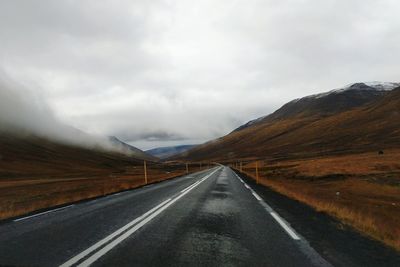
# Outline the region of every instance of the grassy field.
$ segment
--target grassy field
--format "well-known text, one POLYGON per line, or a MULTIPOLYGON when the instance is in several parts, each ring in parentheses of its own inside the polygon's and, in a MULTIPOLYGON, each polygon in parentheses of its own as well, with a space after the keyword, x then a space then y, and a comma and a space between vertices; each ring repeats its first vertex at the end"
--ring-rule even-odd
MULTIPOLYGON (((35 136, 23 136, 0 133, 0 220, 21 215, 38 210, 107 194, 141 186, 145 184, 144 167, 144 160, 122 154, 96 149, 90 149, 59 143, 35 136)), ((167 163, 155 162, 147 162, 148 184, 186 174, 186 164, 171 162, 167 163)), ((208 167, 208 165, 203 164, 201 169, 199 163, 189 165, 189 173, 208 167)))
MULTIPOLYGON (((323 157, 300 160, 274 161, 259 161, 259 183, 270 187, 283 194, 307 204, 319 211, 327 213, 337 218, 346 224, 350 225, 359 231, 400 251, 400 150, 389 150, 380 155, 376 152, 348 155, 323 157)), ((242 171, 255 179, 255 162, 244 163, 242 171)))
MULTIPOLYGON (((0 219, 10 218, 38 210, 64 204, 108 194, 145 185, 144 170, 143 164, 126 166, 125 171, 109 172, 99 169, 91 172, 71 173, 67 173, 63 176, 45 175, 41 178, 32 178, 28 179, 24 178, 2 178, 0 181, 0 219)), ((186 174, 186 165, 169 163, 170 164, 152 163, 148 162, 147 167, 148 183, 153 183, 186 174)), ((210 167, 207 165, 199 166, 199 164, 191 164, 189 167, 189 172, 195 172, 210 167)))

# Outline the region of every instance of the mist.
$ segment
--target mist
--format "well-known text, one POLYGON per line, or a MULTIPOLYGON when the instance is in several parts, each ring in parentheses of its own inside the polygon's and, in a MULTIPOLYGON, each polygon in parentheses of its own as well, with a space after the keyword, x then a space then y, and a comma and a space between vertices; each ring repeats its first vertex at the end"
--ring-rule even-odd
POLYGON ((100 149, 127 154, 132 154, 132 152, 120 145, 110 142, 109 137, 90 134, 86 133, 80 130, 63 123, 59 118, 57 118, 54 112, 46 102, 44 97, 39 94, 37 90, 29 89, 10 78, 4 71, 0 71, 0 132, 21 136, 27 136, 32 135, 48 139, 57 142, 70 145, 78 146, 91 149, 100 149))
MULTIPOLYGON (((399 1, 389 0, 374 1, 370 0, 286 1, 260 0, 216 1, 206 0, 197 2, 178 0, 132 1, 128 0, 78 1, 14 1, 0 1, 0 41, 0 69, 4 69, 11 78, 40 94, 35 96, 45 100, 56 119, 86 132, 106 136, 118 136, 125 142, 143 149, 165 146, 202 143, 225 135, 246 122, 269 114, 287 102, 307 95, 316 94, 356 82, 398 80, 398 66, 400 34, 399 1)), ((42 122, 30 127, 42 132, 47 124, 42 122)), ((49 112, 41 103, 38 111, 41 117, 49 112)), ((51 116, 43 116, 51 120, 51 116)))

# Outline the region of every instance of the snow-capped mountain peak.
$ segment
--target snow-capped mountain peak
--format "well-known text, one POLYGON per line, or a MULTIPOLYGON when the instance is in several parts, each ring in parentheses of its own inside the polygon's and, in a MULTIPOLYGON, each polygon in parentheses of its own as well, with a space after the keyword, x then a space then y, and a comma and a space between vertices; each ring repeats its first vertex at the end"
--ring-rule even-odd
POLYGON ((376 90, 380 90, 389 91, 400 86, 400 83, 396 82, 381 82, 376 81, 372 82, 366 82, 365 84, 368 86, 375 88, 376 90))
POLYGON ((371 90, 380 91, 389 91, 394 89, 395 88, 400 86, 400 83, 394 82, 382 82, 374 81, 372 82, 363 82, 350 84, 344 87, 340 88, 334 89, 330 91, 323 93, 316 94, 307 96, 303 98, 293 100, 292 102, 296 102, 300 100, 300 99, 311 98, 316 99, 324 97, 332 94, 336 94, 344 92, 350 90, 371 91, 371 90))

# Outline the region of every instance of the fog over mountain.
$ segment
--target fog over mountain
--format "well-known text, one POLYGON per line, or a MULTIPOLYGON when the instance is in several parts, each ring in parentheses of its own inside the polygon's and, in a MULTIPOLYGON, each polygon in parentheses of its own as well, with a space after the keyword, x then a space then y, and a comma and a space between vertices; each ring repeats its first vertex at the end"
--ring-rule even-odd
POLYGON ((54 112, 45 101, 41 95, 34 91, 28 89, 9 78, 4 72, 0 72, 0 133, 22 136, 34 135, 58 142, 89 148, 99 148, 107 150, 114 151, 126 154, 134 154, 137 152, 126 149, 122 145, 117 145, 110 141, 110 138, 101 136, 91 135, 83 132, 77 129, 67 125, 55 116, 54 112))
POLYGON ((385 0, 329 0, 325 1, 309 0, 267 0, 175 1, 157 0, 153 1, 127 0, 81 1, 44 1, 6 0, 0 2, 0 65, 12 79, 38 94, 62 121, 84 131, 106 136, 117 136, 122 140, 143 149, 184 144, 198 144, 224 135, 251 119, 270 113, 289 100, 320 92, 322 88, 336 88, 345 84, 369 81, 397 81, 400 36, 399 1, 385 0))

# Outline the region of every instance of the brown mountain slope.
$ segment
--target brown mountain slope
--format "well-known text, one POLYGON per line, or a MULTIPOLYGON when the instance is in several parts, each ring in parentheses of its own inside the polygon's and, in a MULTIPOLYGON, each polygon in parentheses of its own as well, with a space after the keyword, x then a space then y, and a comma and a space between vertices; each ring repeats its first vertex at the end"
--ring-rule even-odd
POLYGON ((126 154, 139 159, 142 159, 150 161, 158 161, 160 160, 156 157, 133 146, 130 145, 118 139, 117 137, 113 136, 109 136, 109 140, 114 147, 118 151, 120 151, 126 154))
MULTIPOLYGON (((187 173, 185 164, 172 163, 166 164, 153 161, 146 162, 147 177, 144 171, 144 161, 133 155, 107 151, 102 148, 84 148, 72 145, 68 145, 31 135, 0 132, 0 220, 6 218, 22 215, 33 211, 112 193, 167 179, 187 173)), ((190 171, 199 170, 197 163, 196 168, 189 166, 190 171)))
POLYGON ((141 165, 143 160, 117 153, 109 152, 99 149, 88 149, 70 145, 66 145, 31 135, 24 136, 2 132, 0 134, 0 178, 5 178, 9 179, 14 178, 22 179, 27 178, 31 179, 40 178, 57 178, 99 176, 107 176, 111 173, 125 170, 126 165, 141 165))
POLYGON ((360 106, 351 108, 346 111, 339 109, 335 112, 321 112, 306 108, 292 114, 284 113, 284 116, 273 117, 278 111, 258 122, 233 132, 219 139, 194 148, 184 155, 180 155, 180 159, 199 160, 228 160, 244 158, 261 157, 274 158, 309 157, 335 153, 348 153, 378 150, 388 148, 400 147, 400 87, 375 98, 375 101, 360 102, 360 106))

